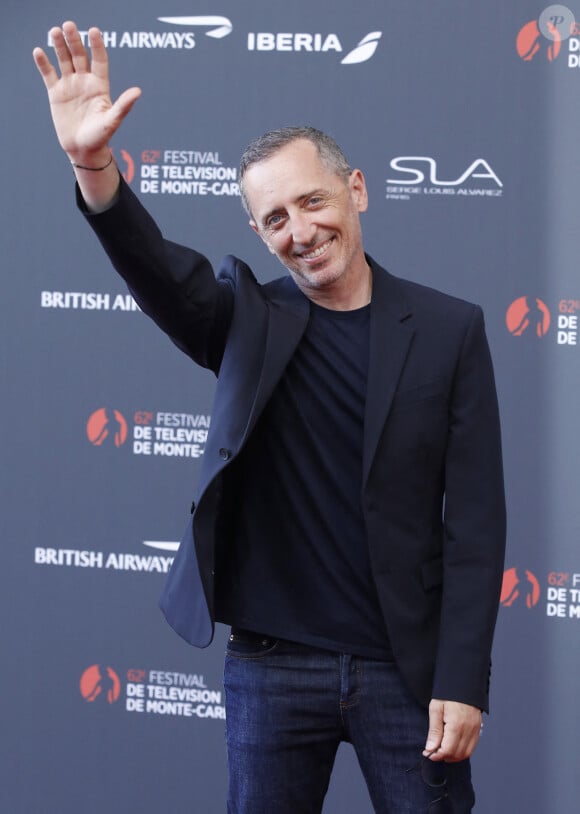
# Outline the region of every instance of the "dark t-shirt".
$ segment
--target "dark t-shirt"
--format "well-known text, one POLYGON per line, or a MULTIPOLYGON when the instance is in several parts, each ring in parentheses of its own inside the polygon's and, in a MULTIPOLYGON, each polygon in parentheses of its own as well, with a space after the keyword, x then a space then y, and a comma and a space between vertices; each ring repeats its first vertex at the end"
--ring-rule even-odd
POLYGON ((363 432, 368 365, 370 306, 352 311, 327 310, 312 303, 308 327, 238 461, 234 462, 239 501, 233 521, 232 545, 225 554, 217 576, 216 607, 218 620, 272 636, 373 658, 391 659, 391 652, 370 566, 366 531, 361 505, 363 432))

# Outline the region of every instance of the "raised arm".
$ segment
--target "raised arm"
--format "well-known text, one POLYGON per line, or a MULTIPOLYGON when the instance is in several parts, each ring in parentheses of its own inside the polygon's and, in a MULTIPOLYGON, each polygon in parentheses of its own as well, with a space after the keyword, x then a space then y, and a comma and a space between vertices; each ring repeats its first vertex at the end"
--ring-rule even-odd
POLYGON ((99 29, 92 27, 88 33, 91 55, 90 60, 75 23, 69 21, 50 30, 50 34, 53 41, 60 74, 40 47, 33 50, 33 57, 47 89, 52 116, 58 140, 73 166, 84 199, 90 211, 99 212, 108 208, 116 196, 119 184, 119 174, 108 143, 142 92, 135 86, 124 91, 115 102, 111 101, 107 53, 99 29))

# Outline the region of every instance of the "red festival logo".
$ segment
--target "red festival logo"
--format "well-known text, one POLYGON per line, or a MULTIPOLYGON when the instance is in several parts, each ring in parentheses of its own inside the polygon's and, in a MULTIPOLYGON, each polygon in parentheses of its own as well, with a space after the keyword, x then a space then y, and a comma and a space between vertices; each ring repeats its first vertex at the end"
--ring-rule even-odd
POLYGON ((120 167, 121 173, 125 181, 129 184, 131 183, 134 177, 135 173, 135 166, 134 161, 131 155, 125 150, 121 148, 121 156, 126 166, 124 170, 120 167))
POLYGON ((83 698, 88 702, 93 702, 99 698, 112 704, 118 700, 120 694, 121 686, 120 680, 116 672, 110 667, 105 667, 95 664, 85 670, 82 675, 80 681, 80 691, 83 698))
POLYGON ((537 579, 531 571, 524 570, 525 579, 520 579, 516 568, 510 568, 504 572, 500 600, 500 604, 504 607, 510 607, 519 599, 525 598, 525 603, 527 608, 533 608, 537 603, 540 596, 540 587, 537 579))
POLYGON ((549 310, 543 301, 538 298, 524 296, 517 299, 509 306, 506 315, 506 324, 509 331, 513 336, 520 336, 526 332, 528 328, 532 328, 531 334, 541 338, 546 334, 549 328, 551 319, 549 310))
POLYGON ((547 27, 550 34, 550 39, 546 38, 539 28, 538 21, 532 20, 524 25, 520 30, 517 36, 516 42, 516 46, 519 56, 525 61, 530 61, 543 50, 547 59, 551 62, 558 57, 561 49, 561 36, 556 26, 552 23, 548 22, 547 27))
POLYGON ((123 415, 117 410, 108 410, 103 407, 92 413, 87 422, 86 429, 88 439, 95 446, 101 446, 109 436, 113 441, 116 447, 120 447, 127 439, 127 423, 123 415))

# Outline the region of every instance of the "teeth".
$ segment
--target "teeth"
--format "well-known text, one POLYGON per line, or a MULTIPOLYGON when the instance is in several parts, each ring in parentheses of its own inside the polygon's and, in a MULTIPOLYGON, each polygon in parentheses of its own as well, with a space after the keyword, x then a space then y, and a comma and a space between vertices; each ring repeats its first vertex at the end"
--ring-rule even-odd
POLYGON ((305 259, 313 259, 318 257, 324 253, 329 245, 331 241, 329 240, 318 248, 310 253, 306 253, 302 255, 305 259))

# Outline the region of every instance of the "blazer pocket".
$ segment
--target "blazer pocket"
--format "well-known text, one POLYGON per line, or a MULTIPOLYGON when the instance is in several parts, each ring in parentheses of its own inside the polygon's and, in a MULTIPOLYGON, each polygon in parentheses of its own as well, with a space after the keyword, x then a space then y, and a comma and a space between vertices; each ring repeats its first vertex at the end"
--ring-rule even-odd
POLYGON ((391 411, 401 408, 408 408, 412 406, 429 400, 438 399, 444 400, 448 397, 444 379, 435 379, 411 388, 407 388, 396 392, 392 402, 391 411))

